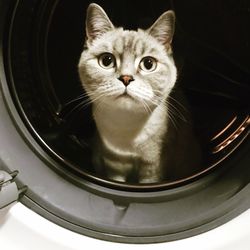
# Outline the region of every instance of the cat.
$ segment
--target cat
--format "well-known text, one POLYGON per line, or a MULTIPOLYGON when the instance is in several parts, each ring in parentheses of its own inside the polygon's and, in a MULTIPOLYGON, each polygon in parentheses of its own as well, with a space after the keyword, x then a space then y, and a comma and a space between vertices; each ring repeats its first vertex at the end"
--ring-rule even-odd
MULTIPOLYGON (((93 147, 93 164, 99 174, 111 180, 120 182, 157 183, 169 178, 177 178, 176 166, 181 169, 180 165, 187 163, 187 159, 177 154, 185 154, 189 145, 186 140, 190 140, 185 134, 185 141, 176 138, 178 129, 176 127, 177 120, 171 119, 171 105, 169 101, 170 95, 175 86, 177 75, 177 71, 173 57, 171 45, 175 28, 175 13, 171 10, 165 12, 146 30, 125 30, 114 26, 105 12, 99 5, 93 3, 87 8, 86 25, 86 42, 79 62, 78 69, 81 82, 92 104, 92 113, 97 129, 93 147)), ((184 136, 185 132, 181 132, 179 138, 184 136)))

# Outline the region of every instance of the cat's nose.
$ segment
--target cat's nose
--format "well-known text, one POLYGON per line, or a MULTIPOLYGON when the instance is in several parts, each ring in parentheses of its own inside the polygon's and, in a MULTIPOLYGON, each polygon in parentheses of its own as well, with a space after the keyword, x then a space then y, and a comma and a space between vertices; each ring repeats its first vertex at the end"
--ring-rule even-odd
POLYGON ((118 79, 123 82, 124 85, 127 86, 131 83, 130 82, 134 81, 134 80, 133 76, 129 75, 121 75, 118 79))

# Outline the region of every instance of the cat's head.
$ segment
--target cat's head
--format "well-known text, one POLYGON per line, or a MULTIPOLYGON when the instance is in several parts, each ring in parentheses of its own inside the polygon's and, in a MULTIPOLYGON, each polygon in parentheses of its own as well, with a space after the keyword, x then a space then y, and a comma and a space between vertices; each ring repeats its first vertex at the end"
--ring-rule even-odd
POLYGON ((174 86, 176 79, 176 68, 173 61, 171 49, 171 44, 174 32, 175 15, 173 11, 168 11, 162 14, 150 28, 145 30, 132 31, 114 27, 114 26, 102 8, 96 4, 90 4, 87 11, 86 24, 86 34, 87 38, 85 48, 82 53, 79 64, 79 73, 81 81, 91 101, 97 104, 108 107, 134 111, 139 111, 146 112, 153 109, 165 100, 174 86))

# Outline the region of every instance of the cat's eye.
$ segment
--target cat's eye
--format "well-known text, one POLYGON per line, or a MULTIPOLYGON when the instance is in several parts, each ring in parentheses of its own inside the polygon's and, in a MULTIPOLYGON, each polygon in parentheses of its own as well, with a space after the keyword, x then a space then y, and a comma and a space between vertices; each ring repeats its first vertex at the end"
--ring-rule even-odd
POLYGON ((139 65, 140 69, 146 72, 151 72, 155 70, 157 66, 157 60, 155 58, 151 57, 147 56, 149 57, 144 57, 141 61, 139 65))
POLYGON ((115 67, 116 65, 116 60, 114 55, 110 53, 105 53, 101 54, 98 58, 98 62, 101 67, 105 69, 110 69, 115 67))

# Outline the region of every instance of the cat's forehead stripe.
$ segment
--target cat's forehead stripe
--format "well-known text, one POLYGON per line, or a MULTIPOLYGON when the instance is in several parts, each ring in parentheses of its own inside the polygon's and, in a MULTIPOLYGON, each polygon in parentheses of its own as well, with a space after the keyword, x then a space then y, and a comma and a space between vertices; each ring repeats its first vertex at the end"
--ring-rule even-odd
POLYGON ((143 55, 145 52, 152 53, 154 50, 154 48, 150 48, 144 40, 132 33, 125 33, 124 35, 117 38, 114 42, 113 50, 120 55, 122 55, 125 51, 129 51, 134 53, 135 56, 143 55))

